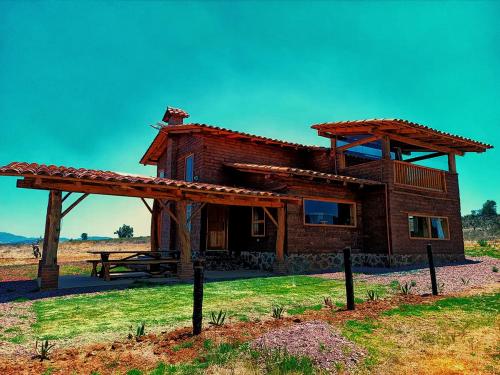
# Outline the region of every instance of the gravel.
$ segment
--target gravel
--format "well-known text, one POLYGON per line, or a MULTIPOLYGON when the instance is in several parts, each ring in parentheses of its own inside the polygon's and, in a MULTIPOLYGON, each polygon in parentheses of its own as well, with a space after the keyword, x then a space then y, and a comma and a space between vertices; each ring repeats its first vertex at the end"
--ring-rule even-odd
MULTIPOLYGON (((500 259, 488 257, 470 257, 464 262, 445 265, 436 267, 436 275, 438 284, 442 294, 446 294, 463 291, 471 288, 500 282, 500 272, 493 272, 494 267, 500 270, 500 259)), ((362 280, 368 282, 388 285, 395 280, 401 284, 415 282, 416 286, 412 288, 411 292, 417 294, 422 294, 431 293, 430 274, 428 268, 400 269, 355 269, 354 272, 361 272, 355 275, 355 280, 362 280)), ((335 279, 343 279, 344 275, 340 272, 315 275, 321 277, 335 279)))
POLYGON ((276 349, 283 350, 292 355, 302 357, 309 357, 313 362, 317 366, 330 371, 334 371, 338 368, 339 364, 344 368, 353 368, 366 354, 364 350, 359 348, 350 341, 343 337, 340 333, 333 331, 329 324, 321 321, 310 321, 297 324, 289 328, 270 331, 252 342, 252 347, 256 349, 263 350, 276 349))

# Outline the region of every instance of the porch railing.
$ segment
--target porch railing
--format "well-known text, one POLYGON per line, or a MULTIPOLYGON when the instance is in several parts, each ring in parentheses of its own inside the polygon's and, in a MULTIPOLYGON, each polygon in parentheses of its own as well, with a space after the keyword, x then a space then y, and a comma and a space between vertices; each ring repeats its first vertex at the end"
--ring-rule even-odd
POLYGON ((435 169, 412 164, 400 161, 394 161, 394 182, 397 184, 417 188, 438 191, 446 191, 445 172, 440 170, 435 169))

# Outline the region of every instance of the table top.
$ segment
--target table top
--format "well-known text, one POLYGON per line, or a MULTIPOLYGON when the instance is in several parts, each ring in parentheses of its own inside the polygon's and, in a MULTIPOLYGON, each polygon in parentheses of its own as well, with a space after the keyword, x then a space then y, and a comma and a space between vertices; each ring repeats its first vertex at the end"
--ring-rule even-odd
POLYGON ((150 254, 155 253, 160 254, 160 252, 148 251, 133 251, 128 250, 124 251, 87 251, 87 253, 94 254, 150 254))

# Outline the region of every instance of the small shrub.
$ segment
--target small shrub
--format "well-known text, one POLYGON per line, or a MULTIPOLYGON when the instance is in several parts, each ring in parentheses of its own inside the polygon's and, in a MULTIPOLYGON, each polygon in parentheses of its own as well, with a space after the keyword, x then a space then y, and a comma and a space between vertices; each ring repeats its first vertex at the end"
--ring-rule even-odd
POLYGON ((498 272, 498 268, 495 266, 492 267, 492 272, 498 273, 496 272, 498 272))
POLYGON ((41 362, 42 361, 48 359, 49 359, 49 353, 55 345, 56 344, 49 344, 49 340, 42 340, 39 346, 39 342, 40 341, 36 340, 35 347, 36 354, 36 358, 39 358, 41 362))
POLYGON ((145 335, 145 323, 143 320, 138 326, 136 330, 136 338, 139 338, 145 335))
POLYGON ((272 310, 272 317, 276 319, 281 319, 283 316, 284 309, 283 306, 281 306, 277 305, 279 306, 274 306, 272 310))
POLYGON ((400 285, 400 291, 403 295, 407 295, 411 294, 411 291, 416 284, 413 280, 411 283, 407 282, 406 282, 402 285, 400 285))
POLYGON ((367 296, 368 300, 369 300, 373 301, 378 299, 379 297, 378 292, 374 290, 368 290, 367 292, 367 296))
POLYGON ((477 241, 477 242, 480 247, 486 247, 488 246, 488 242, 486 240, 482 239, 480 240, 477 241))
POLYGON ((325 307, 332 309, 334 308, 334 304, 331 298, 331 297, 327 296, 329 297, 324 297, 324 299, 323 299, 325 307))
POLYGON ((463 285, 468 286, 470 282, 470 278, 466 278, 468 279, 462 277, 461 280, 463 285))
POLYGON ((211 325, 220 326, 224 325, 224 323, 226 316, 226 312, 225 312, 222 310, 221 309, 217 315, 215 312, 211 312, 211 319, 209 323, 211 325))

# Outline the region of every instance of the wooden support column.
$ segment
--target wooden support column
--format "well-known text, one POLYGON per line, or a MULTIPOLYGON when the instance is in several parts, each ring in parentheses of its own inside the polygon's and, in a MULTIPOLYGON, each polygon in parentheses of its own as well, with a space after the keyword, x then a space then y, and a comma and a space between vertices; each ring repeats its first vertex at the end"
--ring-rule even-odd
POLYGON ((274 273, 285 274, 286 272, 284 251, 285 245, 286 221, 286 210, 284 206, 277 208, 277 226, 276 249, 276 261, 274 265, 274 273))
POLYGON ((180 262, 178 270, 178 275, 180 279, 191 279, 193 275, 192 251, 191 246, 190 233, 188 229, 187 206, 187 202, 183 200, 176 203, 177 211, 176 210, 177 218, 177 227, 179 236, 180 248, 180 262))
POLYGON ((62 212, 62 192, 60 191, 51 190, 49 193, 49 197, 46 216, 46 221, 43 246, 42 258, 39 263, 38 274, 38 282, 41 290, 50 290, 58 288, 59 267, 57 263, 57 253, 60 233, 62 212))
POLYGON ((337 137, 332 137, 334 138, 330 138, 331 145, 329 157, 330 167, 330 171, 332 171, 332 173, 337 174, 337 137))
POLYGON ((448 169, 450 173, 454 173, 455 174, 457 173, 456 166, 456 161, 455 154, 451 153, 448 153, 448 169))
POLYGON ((383 136, 381 140, 382 158, 388 160, 392 159, 391 158, 390 149, 390 138, 387 136, 383 136))
POLYGON ((160 248, 161 227, 160 225, 161 207, 159 202, 155 199, 153 203, 153 207, 151 210, 151 252, 158 252, 160 248))

